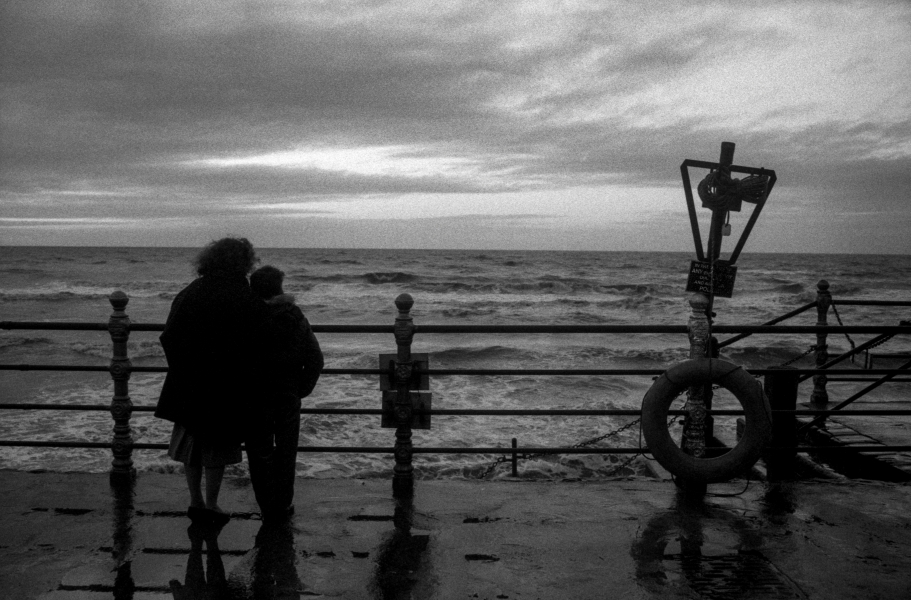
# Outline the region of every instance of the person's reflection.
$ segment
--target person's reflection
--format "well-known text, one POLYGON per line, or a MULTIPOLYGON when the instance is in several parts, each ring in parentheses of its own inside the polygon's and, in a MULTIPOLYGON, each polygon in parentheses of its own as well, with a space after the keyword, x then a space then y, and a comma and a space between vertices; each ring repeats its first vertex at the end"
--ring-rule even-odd
POLYGON ((187 562, 185 581, 182 585, 177 579, 169 581, 174 600, 213 600, 227 597, 227 587, 224 567, 217 539, 222 528, 194 522, 187 531, 190 542, 190 551, 187 562), (204 543, 206 548, 206 565, 204 570, 202 556, 204 543))
POLYGON ((399 486, 394 488, 395 511, 393 519, 394 527, 380 547, 378 555, 373 589, 374 597, 383 600, 412 599, 412 589, 418 581, 415 575, 420 570, 422 555, 428 544, 429 536, 425 534, 415 535, 411 533, 414 517, 413 486, 399 486))
POLYGON ((299 600, 304 587, 297 573, 294 543, 294 528, 290 521, 263 524, 256 536, 254 546, 232 570, 228 578, 227 589, 229 598, 241 598, 293 600, 299 600))
POLYGON ((290 521, 274 525, 263 525, 256 536, 256 551, 253 563, 251 586, 254 598, 299 599, 303 587, 297 572, 294 545, 294 533, 290 521))

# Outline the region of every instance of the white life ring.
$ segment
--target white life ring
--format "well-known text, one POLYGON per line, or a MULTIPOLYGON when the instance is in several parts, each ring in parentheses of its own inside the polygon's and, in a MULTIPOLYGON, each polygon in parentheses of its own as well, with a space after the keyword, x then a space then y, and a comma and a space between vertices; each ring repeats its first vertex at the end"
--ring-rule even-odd
POLYGON ((771 438, 771 410, 765 394, 759 382, 742 368, 727 361, 701 358, 684 361, 671 367, 655 381, 643 399, 641 426, 649 450, 663 467, 676 476, 686 480, 708 483, 725 481, 743 473, 757 461, 763 448, 771 438), (743 435, 735 447, 721 456, 710 458, 698 458, 685 453, 672 438, 668 429, 668 410, 675 398, 689 387, 706 384, 720 385, 734 394, 744 410, 745 424, 743 435))

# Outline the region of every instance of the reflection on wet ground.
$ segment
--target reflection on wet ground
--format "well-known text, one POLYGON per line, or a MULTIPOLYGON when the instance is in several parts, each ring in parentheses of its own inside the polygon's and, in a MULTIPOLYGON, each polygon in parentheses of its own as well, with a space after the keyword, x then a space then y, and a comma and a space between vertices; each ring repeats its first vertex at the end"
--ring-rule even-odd
MULTIPOLYGON (((764 519, 747 518, 730 509, 713 506, 701 498, 694 498, 679 490, 671 507, 650 517, 631 547, 636 577, 644 589, 657 595, 694 593, 703 598, 735 600, 749 596, 789 599, 806 597, 802 590, 763 555, 764 535, 773 533, 764 519)), ((764 505, 766 515, 773 518, 786 512, 790 506, 777 490, 764 505)))
POLYGON ((905 600, 911 585, 911 487, 884 483, 817 481, 713 485, 708 496, 693 502, 670 482, 625 478, 603 483, 420 481, 401 491, 380 480, 299 480, 295 490, 297 514, 287 523, 264 526, 257 513, 242 511, 256 504, 247 480, 227 481, 224 495, 233 519, 220 530, 191 525, 182 506, 186 486, 181 477, 141 474, 137 481, 111 486, 106 477, 81 474, 0 473, 0 590, 15 598, 62 600, 246 599, 253 598, 428 599, 578 598, 683 599, 800 598, 905 600))
POLYGON ((394 486, 393 493, 395 503, 393 520, 394 528, 386 534, 378 551, 373 589, 373 597, 379 600, 391 600, 411 598, 413 589, 423 575, 421 567, 426 567, 424 557, 430 538, 429 533, 413 533, 414 517, 414 482, 404 482, 394 486))
MULTIPOLYGON (((224 528, 210 523, 190 522, 182 511, 159 512, 151 515, 134 510, 135 479, 112 479, 113 515, 113 545, 109 548, 113 566, 113 584, 97 583, 61 586, 57 592, 101 593, 110 592, 116 600, 159 597, 181 600, 297 599, 324 595, 307 588, 299 573, 309 558, 324 559, 337 558, 333 551, 296 550, 296 538, 304 533, 291 519, 275 523, 262 523, 256 514, 237 513, 234 520, 258 528, 248 551, 222 550, 218 540, 224 528), (186 528, 186 552, 172 546, 133 548, 136 517, 168 518, 161 526, 186 528), (148 583, 149 565, 134 577, 133 562, 138 557, 166 557, 172 560, 157 565, 159 579, 164 572, 173 572, 180 558, 185 558, 185 568, 179 577, 172 577, 166 586, 148 583), (231 565, 228 570, 225 565, 226 557, 231 565)), ((429 532, 414 529, 415 512, 413 482, 394 486, 391 496, 392 515, 356 515, 348 518, 353 522, 382 523, 384 528, 373 551, 375 556, 372 577, 363 590, 364 596, 381 600, 411 598, 425 571, 429 570, 426 552, 430 538, 429 532)), ((352 551, 352 558, 363 559, 372 555, 370 550, 352 551)), ((420 588, 426 593, 429 589, 424 581, 420 588)))

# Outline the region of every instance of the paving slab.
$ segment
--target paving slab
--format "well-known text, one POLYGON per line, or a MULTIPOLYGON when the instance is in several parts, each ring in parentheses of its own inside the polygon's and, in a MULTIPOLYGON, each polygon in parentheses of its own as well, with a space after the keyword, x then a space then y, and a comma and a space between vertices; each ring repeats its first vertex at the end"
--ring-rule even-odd
POLYGON ((140 473, 131 486, 112 485, 106 474, 0 472, 0 597, 29 600, 205 598, 409 598, 432 599, 744 598, 907 599, 911 588, 911 488, 908 484, 850 480, 818 480, 778 483, 736 481, 709 486, 709 495, 694 500, 681 494, 672 482, 644 477, 575 482, 434 480, 415 482, 412 493, 396 493, 387 480, 297 480, 295 517, 286 525, 262 526, 248 480, 229 480, 222 489, 224 507, 236 515, 221 531, 193 528, 184 514, 187 495, 181 475, 140 473))

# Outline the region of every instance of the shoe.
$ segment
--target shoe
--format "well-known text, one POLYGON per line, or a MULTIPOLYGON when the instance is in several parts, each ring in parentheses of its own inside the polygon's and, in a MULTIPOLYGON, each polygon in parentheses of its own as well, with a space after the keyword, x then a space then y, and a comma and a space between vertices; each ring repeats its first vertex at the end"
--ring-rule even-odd
POLYGON ((187 510, 187 515, 192 521, 197 522, 201 522, 208 519, 208 510, 202 507, 190 506, 187 510))
POLYGON ((222 513, 214 510, 209 509, 205 509, 208 518, 210 523, 217 528, 223 527, 229 522, 231 518, 230 514, 226 513, 222 513))
POLYGON ((295 509, 293 505, 283 508, 275 508, 262 512, 262 520, 271 524, 279 524, 288 521, 294 515, 295 509))

